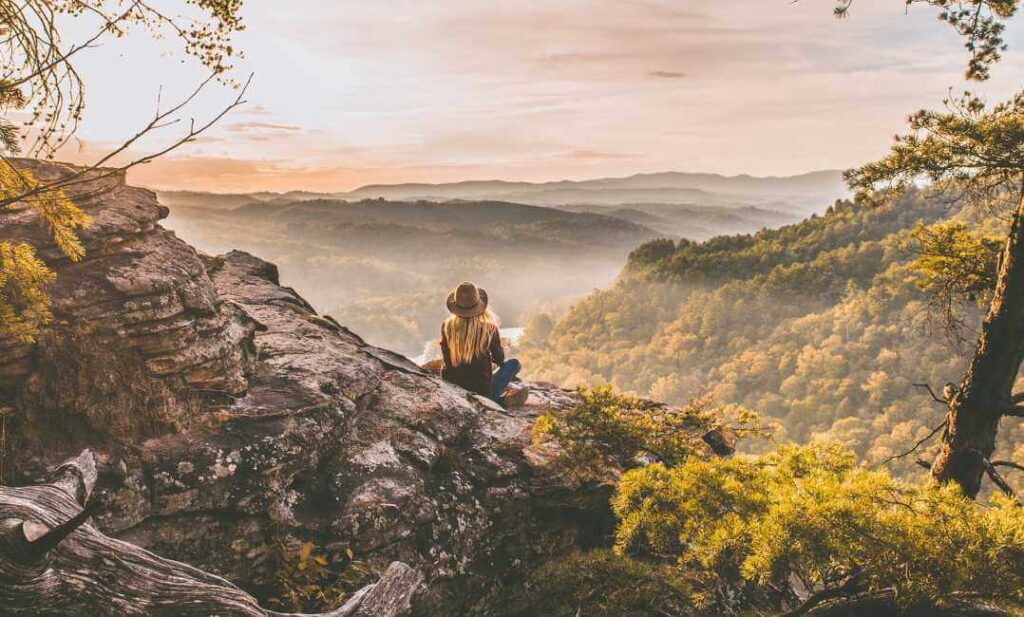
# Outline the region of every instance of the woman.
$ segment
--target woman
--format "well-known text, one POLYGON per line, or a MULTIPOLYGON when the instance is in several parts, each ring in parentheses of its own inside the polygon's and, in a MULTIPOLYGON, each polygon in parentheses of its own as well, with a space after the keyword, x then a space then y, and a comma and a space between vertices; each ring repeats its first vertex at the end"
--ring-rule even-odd
POLYGON ((442 323, 440 344, 443 358, 442 378, 450 382, 487 397, 506 407, 522 405, 528 394, 527 389, 506 390, 521 368, 518 360, 505 358, 497 318, 488 308, 488 297, 485 291, 468 282, 463 282, 447 298, 446 304, 451 315, 442 323), (492 363, 499 367, 492 375, 492 363))

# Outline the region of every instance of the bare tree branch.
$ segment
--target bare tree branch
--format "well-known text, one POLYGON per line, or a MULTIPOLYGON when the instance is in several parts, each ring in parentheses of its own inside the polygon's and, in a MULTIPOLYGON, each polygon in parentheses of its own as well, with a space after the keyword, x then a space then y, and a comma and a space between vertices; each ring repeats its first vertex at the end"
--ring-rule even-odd
POLYGON ((997 471, 994 464, 977 449, 968 449, 968 451, 979 459, 984 469, 986 474, 1003 493, 1016 501, 1016 495, 1013 489, 1009 484, 997 471))
POLYGON ((860 591, 861 586, 859 582, 866 570, 860 570, 847 577, 838 587, 828 587, 810 595, 802 604, 793 610, 783 614, 783 617, 797 617, 806 614, 825 601, 846 597, 854 595, 860 591))
POLYGON ((982 458, 982 463, 985 467, 986 473, 993 482, 1009 497, 1016 499, 1016 495, 1013 489, 999 473, 988 459, 982 458))
POLYGON ((140 0, 135 0, 131 6, 120 15, 112 18, 102 15, 106 23, 94 35, 82 43, 73 45, 67 52, 61 53, 50 62, 17 79, 3 85, 7 88, 16 88, 39 78, 45 73, 52 70, 65 63, 69 62, 70 58, 85 49, 92 48, 97 41, 112 30, 120 22, 127 18, 135 8, 139 6, 140 0))
POLYGON ((994 467, 1001 467, 999 466, 1009 467, 1020 471, 1024 471, 1024 465, 1011 461, 991 461, 991 465, 994 467))
POLYGON ((944 420, 939 425, 932 429, 930 433, 920 440, 910 449, 902 453, 890 456, 877 466, 883 466, 895 460, 903 458, 913 453, 947 426, 948 420, 944 420))
POLYGON ((944 406, 947 406, 949 402, 946 400, 937 396, 929 384, 925 383, 916 383, 911 385, 915 387, 922 388, 926 390, 934 401, 944 406))
POLYGON ((1024 417, 1024 406, 1020 405, 1012 405, 1003 409, 1002 415, 1006 416, 1015 417, 1024 417))
MULTIPOLYGON (((89 182, 90 183, 120 174, 136 166, 144 164, 169 153, 192 141, 210 128, 233 110, 245 104, 244 97, 253 78, 251 73, 233 101, 205 123, 197 126, 193 118, 189 129, 184 135, 160 150, 141 156, 121 165, 110 167, 104 167, 105 163, 127 150, 144 136, 177 123, 181 120, 171 117, 188 105, 216 78, 216 73, 208 77, 185 98, 165 111, 157 109, 152 120, 148 124, 117 147, 92 164, 81 168, 68 176, 52 182, 39 184, 15 196, 0 200, 0 208, 5 206, 50 192, 89 182)), ((2 160, 15 167, 9 158, 0 156, 2 160)))

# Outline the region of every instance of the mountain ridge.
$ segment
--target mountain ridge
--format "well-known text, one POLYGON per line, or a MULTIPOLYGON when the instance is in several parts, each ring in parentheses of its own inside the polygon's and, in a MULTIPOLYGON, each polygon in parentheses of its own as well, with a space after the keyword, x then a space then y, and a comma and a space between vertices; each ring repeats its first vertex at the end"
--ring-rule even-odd
POLYGON ((629 202, 647 202, 692 203, 735 207, 768 203, 774 200, 796 200, 801 208, 818 206, 847 195, 840 170, 819 170, 788 176, 756 176, 749 174, 725 175, 716 173, 671 171, 632 174, 628 176, 536 182, 503 180, 471 180, 443 183, 376 183, 363 185, 349 191, 321 192, 294 190, 280 192, 224 193, 183 190, 156 191, 168 205, 194 205, 195 200, 237 205, 245 200, 262 201, 278 200, 305 201, 321 199, 354 200, 381 198, 406 201, 493 200, 540 206, 597 203, 611 206, 629 202), (633 191, 612 195, 611 191, 633 191))
POLYGON ((791 175, 780 175, 758 176, 745 173, 730 175, 711 172, 696 172, 674 171, 648 172, 638 173, 626 176, 617 176, 572 180, 566 179, 537 182, 501 180, 473 180, 432 183, 428 182, 388 183, 373 183, 361 186, 349 191, 340 191, 332 194, 345 194, 381 188, 414 188, 484 186, 482 185, 539 187, 560 186, 576 186, 588 184, 621 183, 637 180, 643 180, 667 178, 683 178, 690 181, 751 181, 762 182, 793 181, 841 175, 842 170, 834 169, 823 169, 791 175))
POLYGON ((756 177, 748 174, 730 176, 708 173, 676 172, 658 172, 619 177, 541 182, 503 181, 467 181, 448 183, 371 184, 346 192, 334 194, 339 198, 373 197, 391 199, 419 199, 438 201, 461 198, 494 199, 545 206, 572 205, 619 205, 626 202, 652 202, 730 207, 776 203, 778 209, 808 212, 848 195, 839 170, 821 170, 793 176, 756 177))

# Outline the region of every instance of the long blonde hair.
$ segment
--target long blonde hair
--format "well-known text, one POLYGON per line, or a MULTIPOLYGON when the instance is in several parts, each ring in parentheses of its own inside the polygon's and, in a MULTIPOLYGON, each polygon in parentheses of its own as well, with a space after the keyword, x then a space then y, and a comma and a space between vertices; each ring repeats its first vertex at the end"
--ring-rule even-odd
POLYGON ((487 309, 480 315, 467 318, 452 314, 444 322, 442 327, 447 341, 453 366, 457 366, 470 363, 476 358, 487 354, 491 338, 499 326, 499 320, 494 313, 487 309))

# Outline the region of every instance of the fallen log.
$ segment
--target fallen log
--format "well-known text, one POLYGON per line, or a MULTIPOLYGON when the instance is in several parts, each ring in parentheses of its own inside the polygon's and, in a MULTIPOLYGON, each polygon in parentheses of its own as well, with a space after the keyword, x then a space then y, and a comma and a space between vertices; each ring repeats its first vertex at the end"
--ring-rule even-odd
MULTIPOLYGON (((107 537, 88 524, 91 512, 89 501, 97 476, 94 457, 88 450, 58 466, 45 484, 23 487, 0 487, 0 612, 6 615, 171 616, 218 616, 264 617, 284 614, 263 609, 252 596, 226 580, 180 562, 166 559, 131 544, 107 537)), ((421 584, 422 576, 404 563, 394 562, 378 582, 357 592, 345 605, 325 617, 397 617, 411 611, 411 598, 421 584)))

